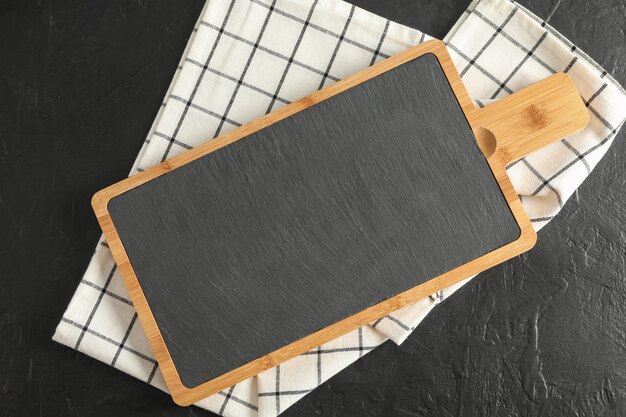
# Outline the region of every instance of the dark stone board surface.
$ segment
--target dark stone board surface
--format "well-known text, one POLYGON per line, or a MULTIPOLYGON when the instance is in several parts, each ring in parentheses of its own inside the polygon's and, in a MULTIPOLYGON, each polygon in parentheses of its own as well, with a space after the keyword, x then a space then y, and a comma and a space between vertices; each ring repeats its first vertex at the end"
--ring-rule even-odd
POLYGON ((434 54, 427 54, 384 73, 116 197, 108 203, 108 210, 184 385, 191 388, 241 366, 516 240, 521 232, 434 54))
MULTIPOLYGON (((201 409, 176 407, 169 396, 102 363, 51 341, 51 336, 84 271, 101 232, 89 204, 92 193, 126 176, 158 109, 203 1, 68 0, 63 2, 7 0, 0 7, 0 305, 0 416, 211 416, 201 409)), ((386 343, 334 377, 289 409, 284 416, 626 416, 626 345, 624 334, 626 295, 626 131, 620 131, 611 150, 556 219, 540 232, 537 247, 526 255, 484 273, 436 309, 401 347, 386 343)), ((543 17, 552 16, 549 21, 626 85, 626 35, 626 6, 622 0, 524 0, 520 2, 543 17)), ((441 38, 468 4, 467 0, 354 0, 358 5, 441 38)))

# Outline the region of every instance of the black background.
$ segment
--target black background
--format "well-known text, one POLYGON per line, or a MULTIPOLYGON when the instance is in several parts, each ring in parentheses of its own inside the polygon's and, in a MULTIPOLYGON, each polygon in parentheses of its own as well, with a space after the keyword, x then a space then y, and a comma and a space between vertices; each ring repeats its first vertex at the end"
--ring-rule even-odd
MULTIPOLYGON (((159 107, 202 4, 203 0, 70 0, 64 1, 0 1, 0 410, 3 416, 42 416, 211 415, 197 408, 177 408, 167 395, 104 364, 51 341, 52 334, 89 261, 100 233, 88 202, 95 191, 126 176, 159 107)), ((330 380, 286 412, 286 416, 312 415, 331 416, 626 416, 626 185, 625 134, 621 132, 606 157, 553 221, 540 232, 538 245, 530 253, 485 273, 434 310, 403 345, 385 344, 330 380)), ((620 0, 525 0, 520 2, 545 19, 556 9, 549 22, 587 52, 622 83, 626 85, 626 5, 620 0)), ((468 5, 467 0, 357 0, 354 4, 441 38, 468 5)))

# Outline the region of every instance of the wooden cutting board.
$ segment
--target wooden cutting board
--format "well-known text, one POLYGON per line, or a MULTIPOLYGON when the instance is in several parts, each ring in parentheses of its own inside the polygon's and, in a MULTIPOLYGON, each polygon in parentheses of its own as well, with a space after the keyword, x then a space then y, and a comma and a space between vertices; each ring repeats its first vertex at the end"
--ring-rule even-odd
POLYGON ((480 110, 473 105, 443 43, 434 40, 410 49, 176 157, 96 193, 92 204, 175 402, 189 404, 309 350, 432 293, 530 249, 537 237, 505 172, 506 165, 536 149, 584 128, 590 118, 577 90, 567 74, 558 74, 480 110))

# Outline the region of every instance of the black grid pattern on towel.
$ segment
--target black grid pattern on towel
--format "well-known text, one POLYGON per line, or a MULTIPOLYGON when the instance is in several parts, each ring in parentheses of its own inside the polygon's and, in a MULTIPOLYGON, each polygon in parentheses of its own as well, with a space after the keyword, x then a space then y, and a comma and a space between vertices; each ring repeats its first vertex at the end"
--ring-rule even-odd
MULTIPOLYGON (((202 21, 195 31, 208 30, 217 32, 213 48, 203 63, 188 57, 184 60, 200 69, 193 88, 186 98, 171 93, 167 99, 182 105, 178 121, 172 135, 155 130, 152 140, 156 137, 167 142, 161 161, 173 156, 173 146, 186 150, 194 147, 185 142, 184 136, 179 133, 191 111, 197 111, 218 120, 219 124, 213 135, 214 138, 221 133, 226 123, 235 128, 244 123, 229 117, 229 112, 236 100, 241 88, 245 88, 267 98, 269 102, 266 113, 274 109, 276 101, 287 105, 290 101, 279 95, 285 79, 292 67, 299 67, 320 77, 319 88, 341 79, 333 74, 332 67, 336 60, 341 58, 341 48, 344 43, 354 46, 371 54, 370 65, 390 56, 384 52, 385 36, 391 22, 387 21, 376 45, 367 45, 352 39, 347 35, 352 17, 356 8, 352 5, 341 33, 336 33, 311 22, 311 17, 319 0, 312 0, 308 17, 304 19, 277 8, 275 0, 269 3, 258 0, 248 0, 267 9, 266 19, 256 39, 245 39, 227 29, 228 22, 236 0, 232 0, 221 23, 202 21), (300 34, 290 55, 284 55, 261 45, 262 36, 270 21, 273 12, 288 18, 300 27, 300 34), (335 39, 336 43, 329 62, 320 62, 320 69, 298 61, 296 57, 302 38, 307 30, 320 31, 335 39), (267 91, 246 81, 246 75, 258 50, 284 62, 285 66, 278 85, 274 91, 267 91), (225 38, 251 46, 251 51, 243 71, 237 75, 231 75, 210 66, 219 44, 225 38), (203 79, 207 73, 212 73, 232 83, 234 88, 226 108, 220 113, 196 102, 203 79)), ((127 346, 126 342, 137 321, 136 312, 130 316, 124 337, 118 341, 89 328, 91 320, 96 313, 103 297, 109 297, 118 302, 132 307, 132 303, 127 295, 118 294, 108 289, 109 284, 117 272, 115 265, 113 265, 103 286, 83 279, 80 285, 86 285, 99 293, 98 300, 93 306, 92 312, 84 325, 64 317, 62 321, 82 330, 76 345, 78 349, 85 333, 100 339, 118 348, 110 364, 114 366, 121 353, 125 352, 139 357, 150 365, 150 370, 146 378, 146 382, 151 382, 158 368, 151 352, 144 353, 127 346)), ((321 346, 303 355, 314 355, 317 359, 317 384, 321 383, 322 377, 323 358, 328 355, 347 354, 356 353, 359 357, 373 349, 378 345, 363 345, 362 329, 359 329, 359 342, 354 346, 335 348, 325 348, 321 346)), ((259 397, 275 396, 277 413, 281 411, 279 397, 287 395, 299 395, 310 392, 316 385, 303 389, 291 389, 281 390, 279 366, 276 370, 276 391, 259 393, 259 397)), ((224 413, 226 407, 233 403, 255 410, 258 407, 237 397, 234 393, 237 385, 219 393, 224 399, 220 409, 220 414, 224 413)), ((403 329, 410 327, 397 319, 390 316, 387 317, 403 329)), ((108 248, 105 241, 100 244, 108 248)), ((138 171, 144 170, 139 166, 138 171)))

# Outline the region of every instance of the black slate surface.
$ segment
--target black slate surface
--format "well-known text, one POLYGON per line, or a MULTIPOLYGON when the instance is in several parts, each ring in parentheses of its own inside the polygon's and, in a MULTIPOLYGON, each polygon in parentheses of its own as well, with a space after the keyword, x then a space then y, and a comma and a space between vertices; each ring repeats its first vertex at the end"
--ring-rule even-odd
MULTIPOLYGON (((62 2, 8 1, 0 6, 0 294, 0 416, 211 416, 198 408, 178 408, 167 395, 104 364, 49 340, 85 269, 101 232, 88 203, 93 192, 126 176, 157 111, 203 1, 70 0, 62 2)), ((601 416, 626 416, 626 345, 623 331, 626 320, 626 241, 626 133, 619 132, 609 153, 554 220, 540 232, 538 244, 529 254, 486 272, 434 311, 400 348, 388 342, 325 383, 287 411, 284 416, 601 416)), ((622 83, 626 84, 625 4, 620 0, 525 0, 520 2, 543 17, 552 16, 549 22, 599 62, 622 83)), ((400 22, 442 37, 470 2, 463 0, 354 0, 356 4, 400 22)))
POLYGON ((107 207, 184 385, 190 388, 234 369, 516 240, 521 232, 434 54, 426 54, 369 80, 112 199, 107 207))

